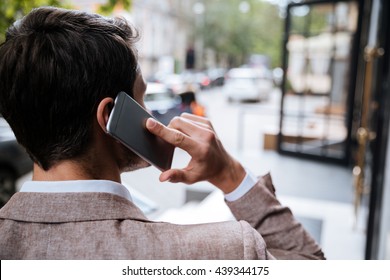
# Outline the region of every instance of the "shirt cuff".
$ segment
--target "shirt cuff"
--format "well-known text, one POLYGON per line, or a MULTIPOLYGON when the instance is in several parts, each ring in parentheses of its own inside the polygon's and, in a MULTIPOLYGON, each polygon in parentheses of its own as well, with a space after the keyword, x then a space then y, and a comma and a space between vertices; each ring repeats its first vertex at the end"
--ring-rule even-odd
POLYGON ((246 175, 243 180, 237 188, 233 191, 227 194, 225 194, 225 199, 230 202, 238 200, 254 187, 258 180, 256 176, 251 172, 247 169, 245 169, 246 171, 246 175))

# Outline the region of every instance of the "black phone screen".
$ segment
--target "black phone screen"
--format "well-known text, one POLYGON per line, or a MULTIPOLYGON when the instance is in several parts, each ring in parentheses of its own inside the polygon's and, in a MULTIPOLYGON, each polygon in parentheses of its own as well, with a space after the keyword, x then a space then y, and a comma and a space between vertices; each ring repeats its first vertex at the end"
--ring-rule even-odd
POLYGON ((114 106, 109 117, 107 128, 108 133, 128 148, 148 162, 163 171, 170 169, 174 151, 174 146, 149 132, 146 128, 146 120, 149 118, 155 118, 150 114, 132 98, 126 92, 120 92, 116 98, 114 106))

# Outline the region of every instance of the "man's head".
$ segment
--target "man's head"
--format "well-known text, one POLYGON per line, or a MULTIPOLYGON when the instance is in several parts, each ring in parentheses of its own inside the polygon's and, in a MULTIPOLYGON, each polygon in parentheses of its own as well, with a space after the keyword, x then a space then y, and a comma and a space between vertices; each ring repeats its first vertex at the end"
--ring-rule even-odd
POLYGON ((138 33, 122 19, 110 19, 94 14, 47 7, 36 9, 8 29, 5 42, 0 46, 0 112, 9 123, 19 141, 38 165, 46 171, 59 161, 79 157, 86 153, 93 136, 92 133, 94 120, 99 103, 106 97, 115 98, 118 92, 123 91, 131 94, 137 77, 137 56, 134 44, 138 39, 138 33))

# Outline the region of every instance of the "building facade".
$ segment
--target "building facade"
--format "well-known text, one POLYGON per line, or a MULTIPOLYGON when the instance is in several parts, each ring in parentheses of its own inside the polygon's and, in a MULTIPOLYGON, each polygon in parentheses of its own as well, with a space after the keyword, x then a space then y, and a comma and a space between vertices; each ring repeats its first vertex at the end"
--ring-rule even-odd
MULTIPOLYGON (((185 62, 187 50, 193 45, 194 24, 193 1, 167 0, 133 0, 131 9, 127 11, 121 5, 117 5, 114 10, 113 16, 120 16, 125 18, 137 27, 141 35, 138 44, 139 58, 145 78, 159 72, 169 73, 182 72, 185 68, 185 62)), ((105 4, 107 0, 72 0, 68 1, 74 8, 91 12, 97 12, 100 5, 105 4)))

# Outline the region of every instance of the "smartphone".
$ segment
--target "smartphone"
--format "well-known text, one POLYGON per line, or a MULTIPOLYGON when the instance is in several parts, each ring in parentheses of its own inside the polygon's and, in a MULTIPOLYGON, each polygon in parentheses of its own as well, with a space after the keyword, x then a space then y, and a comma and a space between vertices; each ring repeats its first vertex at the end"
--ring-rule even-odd
POLYGON ((117 96, 106 127, 109 134, 146 161, 152 165, 163 171, 170 169, 172 162, 174 150, 174 146, 162 139, 149 132, 146 127, 146 120, 154 117, 149 113, 131 97, 126 93, 122 91, 117 96))

